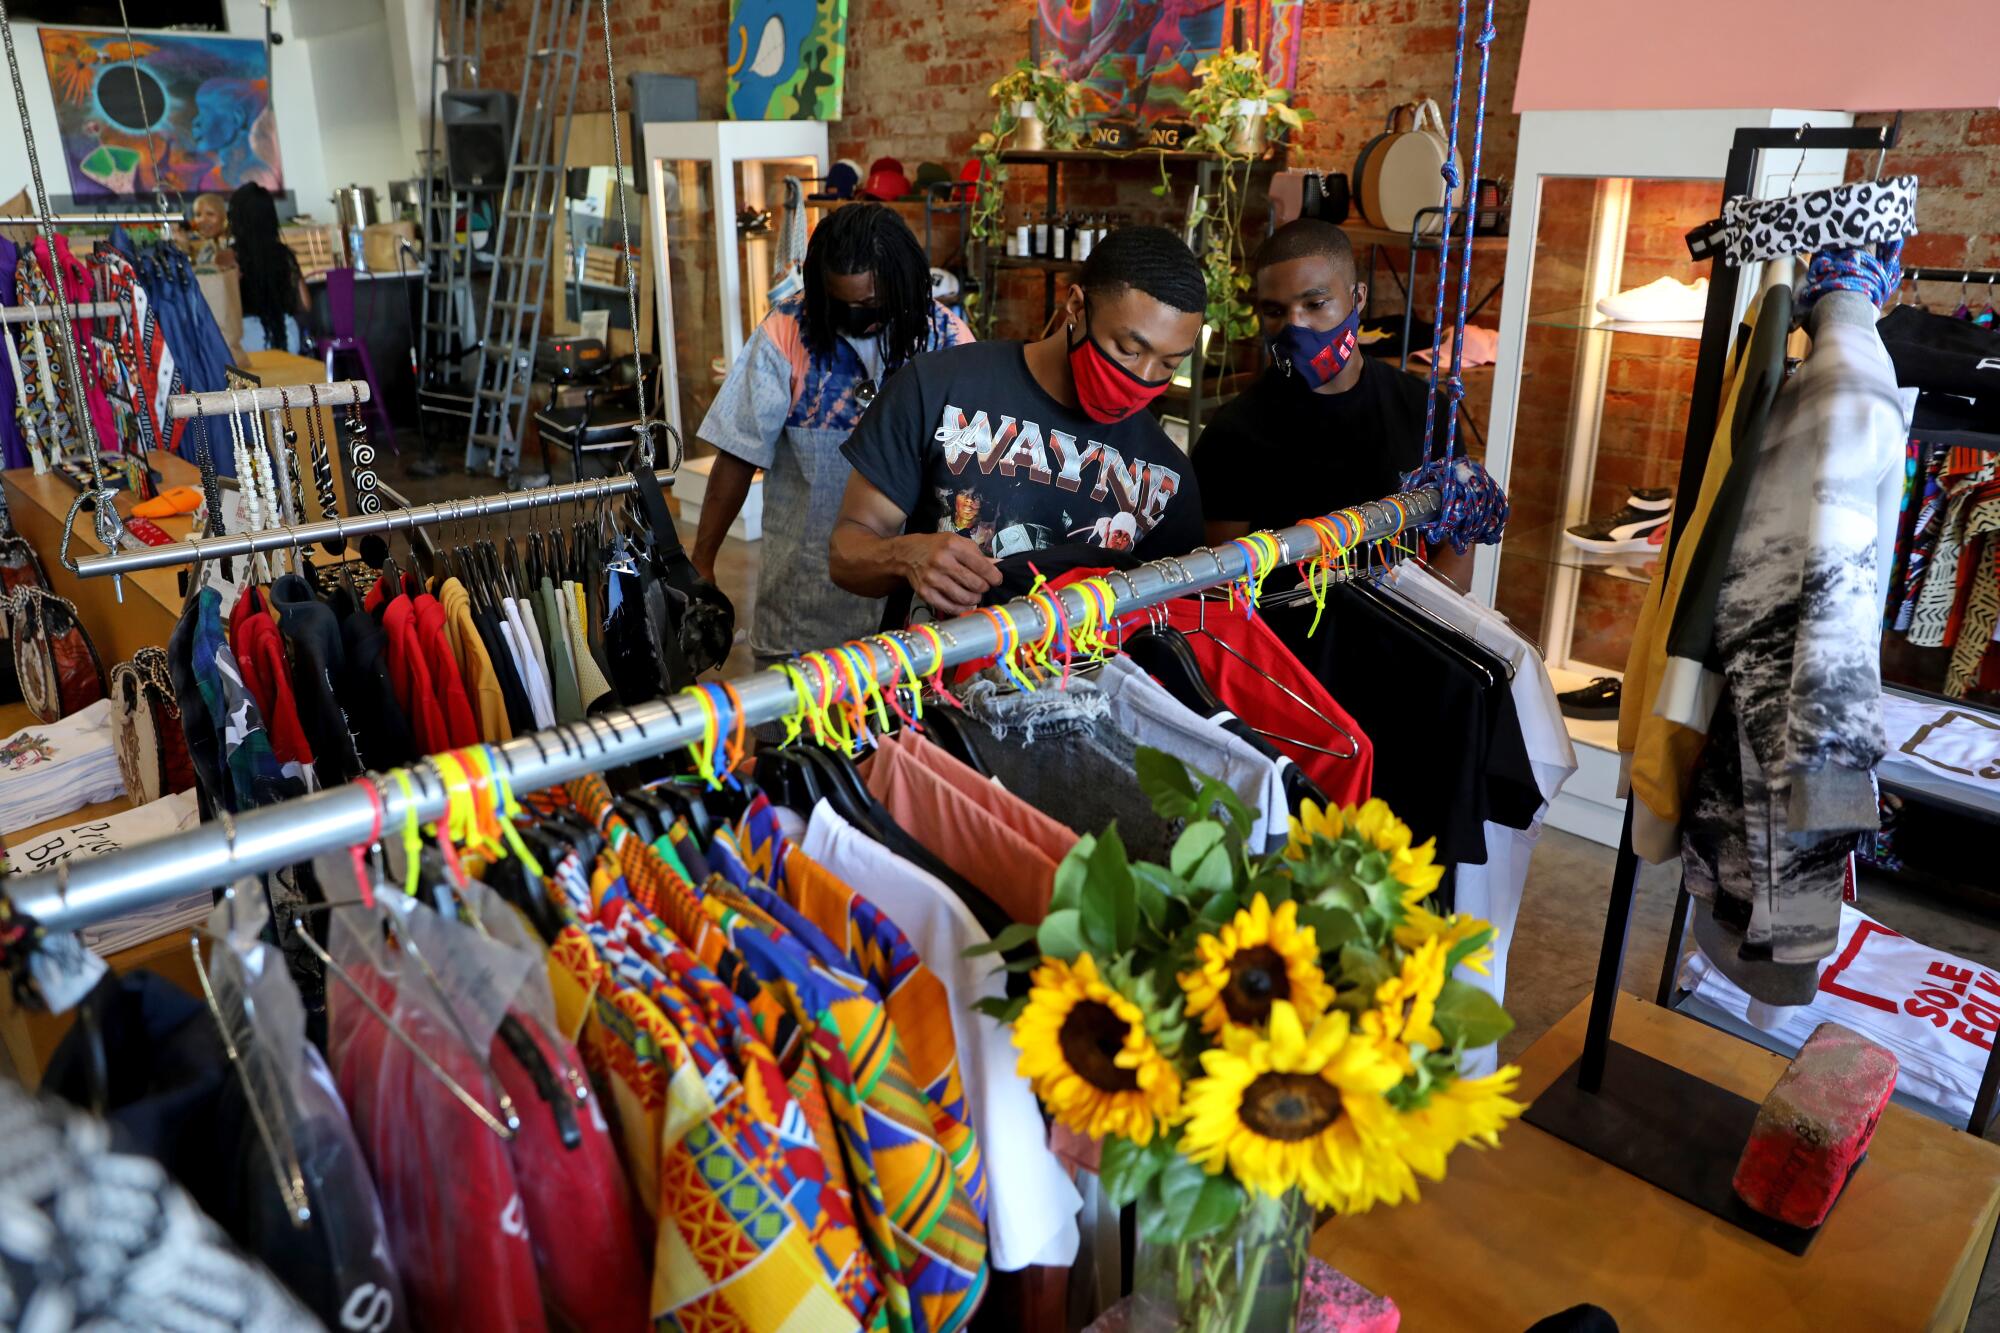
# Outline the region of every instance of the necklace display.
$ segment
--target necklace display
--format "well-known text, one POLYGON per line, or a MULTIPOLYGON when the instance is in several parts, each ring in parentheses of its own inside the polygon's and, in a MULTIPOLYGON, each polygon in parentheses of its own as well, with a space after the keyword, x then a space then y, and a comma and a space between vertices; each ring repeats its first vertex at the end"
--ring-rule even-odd
POLYGON ((379 483, 373 468, 377 455, 375 447, 368 439, 369 432, 359 412, 357 403, 350 401, 346 415, 347 445, 354 508, 361 514, 370 515, 381 512, 382 500, 378 490, 379 483))
MULTIPOLYGON (((322 519, 333 520, 339 517, 332 465, 326 442, 318 402, 317 385, 308 385, 313 404, 306 423, 314 486, 322 519)), ((288 392, 281 387, 280 394, 286 451, 295 468, 297 432, 293 425, 288 392)), ((330 540, 320 544, 324 550, 333 555, 345 553, 345 540, 330 540)), ((301 509, 303 518, 303 498, 301 494, 301 509)))

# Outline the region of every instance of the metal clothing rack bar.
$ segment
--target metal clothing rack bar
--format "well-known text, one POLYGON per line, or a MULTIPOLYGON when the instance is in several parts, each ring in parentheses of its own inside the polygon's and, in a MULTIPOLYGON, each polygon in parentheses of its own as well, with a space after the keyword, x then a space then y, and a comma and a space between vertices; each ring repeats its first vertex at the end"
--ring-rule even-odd
POLYGON ((1963 269, 1950 269, 1934 267, 1906 267, 1902 269, 1902 280, 1907 283, 1920 283, 1924 282, 1957 285, 1979 283, 1991 287, 2000 283, 2000 270, 1971 268, 1963 269))
MULTIPOLYGON (((33 304, 0 308, 0 325, 9 325, 60 319, 59 307, 46 304, 33 304)), ((116 318, 122 314, 122 309, 117 302, 101 301, 72 304, 68 309, 72 319, 116 318)))
POLYGON ((366 380, 346 380, 314 385, 252 388, 171 395, 167 401, 168 418, 176 420, 212 416, 223 417, 242 412, 278 410, 288 406, 294 409, 341 406, 368 402, 372 393, 366 380))
MULTIPOLYGON (((486 518, 516 511, 598 499, 630 491, 636 485, 630 473, 612 477, 382 511, 372 514, 184 541, 80 558, 76 570, 79 578, 114 576, 226 558, 304 547, 324 541, 338 541, 370 534, 486 518)), ((666 470, 655 474, 662 483, 671 484, 674 474, 666 470)))
MULTIPOLYGON (((447 795, 434 768, 422 763, 410 771, 410 797, 399 782, 378 781, 379 807, 360 783, 351 783, 90 860, 62 862, 54 871, 10 878, 4 886, 12 905, 52 931, 71 931, 133 911, 349 848, 417 821, 432 822, 445 813, 447 795)), ((689 745, 705 734, 705 711, 685 697, 668 697, 490 746, 496 765, 518 792, 537 790, 689 745)), ((1251 574, 1246 550, 1232 543, 1110 574, 1120 612, 1138 610, 1251 574)), ((977 613, 934 624, 937 637, 905 631, 894 635, 919 675, 993 655, 996 630, 991 620, 977 613)), ((1364 521, 1359 542, 1381 541, 1429 521, 1441 511, 1439 492, 1427 488, 1358 507, 1364 521)), ((764 669, 739 680, 734 687, 745 727, 775 721, 795 711, 798 700, 792 683, 780 672, 764 669)), ((1282 562, 1296 562, 1321 550, 1314 530, 1295 525, 1277 532, 1282 562)), ((1023 641, 1034 641, 1048 628, 1039 606, 1022 598, 1005 607, 1023 641)), ((902 664, 879 652, 872 655, 866 673, 883 685, 902 677, 902 664)), ((1058 594, 1072 623, 1085 616, 1085 593, 1071 587, 1058 594)), ((819 669, 809 662, 794 663, 816 685, 819 669)))
POLYGON ((0 226, 33 225, 68 226, 114 226, 185 225, 187 220, 183 214, 171 212, 120 212, 116 213, 65 213, 46 215, 0 216, 0 226))

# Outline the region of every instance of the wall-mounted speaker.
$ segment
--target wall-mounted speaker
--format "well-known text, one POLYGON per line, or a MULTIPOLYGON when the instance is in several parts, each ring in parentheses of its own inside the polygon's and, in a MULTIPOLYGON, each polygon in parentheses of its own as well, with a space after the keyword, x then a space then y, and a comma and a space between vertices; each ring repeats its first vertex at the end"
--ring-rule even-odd
POLYGON ((471 89, 442 92, 440 101, 445 137, 447 178, 452 189, 471 192, 497 192, 504 188, 511 154, 510 150, 516 119, 516 96, 510 92, 488 89, 471 89))

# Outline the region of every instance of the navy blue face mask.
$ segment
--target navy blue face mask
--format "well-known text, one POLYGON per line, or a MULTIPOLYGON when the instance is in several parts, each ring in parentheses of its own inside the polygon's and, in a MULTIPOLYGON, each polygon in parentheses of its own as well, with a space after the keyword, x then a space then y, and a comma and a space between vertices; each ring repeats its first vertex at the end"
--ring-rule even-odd
POLYGON ((1298 374, 1308 388, 1315 389, 1329 382, 1341 373, 1356 351, 1361 312, 1358 304, 1342 322, 1329 331, 1321 332, 1290 323, 1267 341, 1273 361, 1289 375, 1298 374))

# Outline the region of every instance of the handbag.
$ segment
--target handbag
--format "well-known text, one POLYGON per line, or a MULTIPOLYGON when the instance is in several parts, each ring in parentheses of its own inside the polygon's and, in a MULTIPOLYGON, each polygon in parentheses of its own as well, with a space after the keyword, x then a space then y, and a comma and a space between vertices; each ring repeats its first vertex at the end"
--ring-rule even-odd
POLYGON ((12 656, 24 701, 38 720, 51 724, 105 697, 102 664, 72 602, 43 588, 26 587, 16 590, 9 603, 9 634, 12 640, 12 656))
POLYGON ((11 646, 10 616, 7 607, 15 590, 26 587, 48 588, 49 584, 35 551, 24 539, 14 533, 0 533, 0 703, 20 702, 22 695, 11 646))
POLYGON ((1350 214, 1351 201, 1348 177, 1344 173, 1313 170, 1306 173, 1302 188, 1300 216, 1319 219, 1335 225, 1343 224, 1350 214))
MULTIPOLYGON (((1422 209, 1438 207, 1443 197, 1441 169, 1448 158, 1460 165, 1449 146, 1441 112, 1433 99, 1426 98, 1391 109, 1384 132, 1369 139, 1361 149, 1353 175, 1353 185, 1362 217, 1372 225, 1407 236, 1422 209), (1410 128, 1396 128, 1404 112, 1410 112, 1410 128)), ((1441 214, 1426 216, 1418 234, 1437 235, 1443 227, 1441 214)), ((1464 202, 1468 185, 1461 175, 1453 199, 1454 208, 1464 202)))
POLYGON ((165 651, 156 646, 141 649, 131 661, 115 665, 110 675, 111 725, 116 752, 128 795, 136 802, 147 802, 194 787, 195 779, 182 725, 179 704, 172 688, 165 651))

